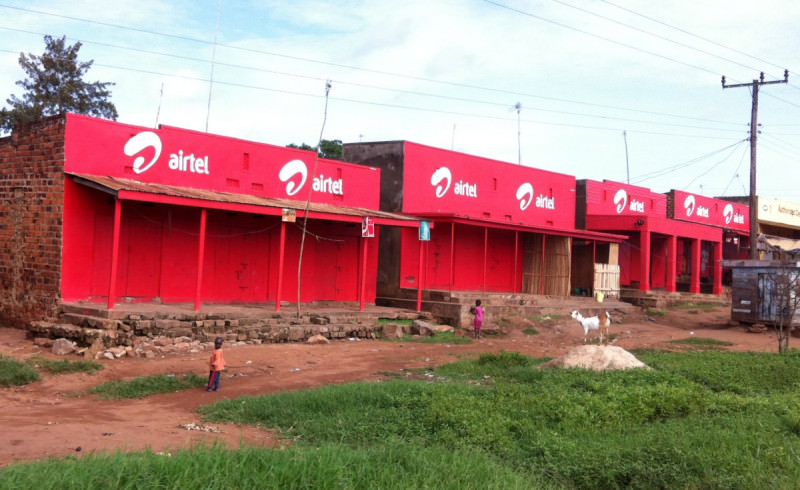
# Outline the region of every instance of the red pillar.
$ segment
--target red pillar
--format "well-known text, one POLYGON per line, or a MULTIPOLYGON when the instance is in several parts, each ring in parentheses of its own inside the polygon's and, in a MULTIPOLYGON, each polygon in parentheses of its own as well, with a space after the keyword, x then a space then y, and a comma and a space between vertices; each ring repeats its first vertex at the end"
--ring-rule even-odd
POLYGON ((362 248, 361 273, 359 291, 360 304, 359 308, 362 312, 365 308, 365 299, 367 260, 368 252, 368 248, 369 238, 362 238, 363 245, 362 248))
POLYGON ((453 221, 451 224, 451 232, 450 255, 450 272, 449 289, 449 293, 452 294, 454 282, 455 282, 455 224, 453 221))
POLYGON ((197 266, 196 289, 194 304, 194 309, 195 311, 199 310, 203 275, 204 253, 204 249, 206 233, 207 213, 207 209, 202 209, 200 219, 200 227, 198 241, 198 259, 197 266))
POLYGON ((281 305, 283 275, 285 260, 285 247, 286 225, 282 220, 280 228, 279 247, 279 256, 276 297, 275 304, 275 311, 280 311, 281 305))
POLYGON ((515 229, 515 243, 513 265, 513 271, 514 273, 512 283, 512 292, 517 292, 521 291, 521 285, 518 289, 517 284, 517 276, 518 258, 519 236, 519 231, 515 229))
POLYGON ((723 250, 722 242, 714 242, 713 249, 714 247, 713 254, 714 259, 713 268, 713 294, 721 295, 723 293, 722 284, 722 248, 723 250))
POLYGON ((640 274, 641 278, 640 283, 640 291, 650 291, 650 267, 651 245, 651 235, 648 229, 643 229, 640 233, 640 244, 641 248, 640 253, 640 265, 641 269, 640 274))
POLYGON ((418 275, 417 308, 417 312, 421 312, 422 292, 422 279, 423 271, 424 249, 423 247, 425 242, 419 239, 419 260, 418 275))
POLYGON ((666 292, 676 292, 677 268, 677 236, 670 234, 667 240, 666 283, 666 292))
POLYGON ((120 199, 115 199, 113 230, 112 241, 112 252, 110 272, 110 278, 107 307, 109 310, 113 309, 115 301, 115 290, 118 265, 119 246, 119 242, 121 223, 121 203, 120 199))
POLYGON ((482 290, 485 294, 486 290, 486 283, 487 267, 488 245, 488 227, 484 227, 484 240, 483 261, 483 265, 482 286, 482 290))
POLYGON ((700 293, 700 280, 701 258, 701 241, 698 239, 692 239, 691 264, 690 293, 700 293))

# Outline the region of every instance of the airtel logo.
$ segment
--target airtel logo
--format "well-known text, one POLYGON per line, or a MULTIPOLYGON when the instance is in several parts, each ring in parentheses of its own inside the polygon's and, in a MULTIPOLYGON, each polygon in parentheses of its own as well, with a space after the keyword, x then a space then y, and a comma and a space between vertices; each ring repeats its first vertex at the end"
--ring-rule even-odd
POLYGON ((740 213, 735 213, 734 209, 732 204, 728 203, 723 210, 723 215, 725 220, 725 224, 730 224, 732 220, 735 224, 744 224, 744 215, 740 213))
MULTIPOLYGON (((162 151, 162 143, 159 136, 155 133, 151 131, 145 131, 135 135, 128 140, 123 148, 123 152, 128 156, 134 156, 148 148, 152 148, 153 152, 152 158, 148 161, 144 156, 140 155, 136 156, 132 166, 134 173, 139 174, 143 173, 151 168, 156 162, 160 156, 162 151)), ((183 149, 179 149, 177 153, 169 154, 168 169, 173 170, 209 175, 209 159, 207 155, 203 157, 196 157, 194 153, 185 153, 183 149)))
POLYGON ((516 192, 516 197, 520 202, 520 209, 523 211, 527 209, 533 200, 534 190, 531 184, 526 182, 519 186, 516 192))
POLYGON ((286 188, 287 195, 292 196, 296 194, 304 185, 307 179, 308 170, 305 164, 303 161, 295 159, 288 162, 282 167, 279 173, 279 178, 282 182, 287 183, 286 188), (299 175, 299 179, 293 178, 299 175))
POLYGON ((447 167, 441 167, 432 174, 430 182, 432 186, 436 186, 435 194, 437 198, 442 198, 448 191, 452 181, 452 175, 450 171, 447 167), (443 186, 442 181, 447 181, 443 186))
POLYGON ((623 212, 626 208, 628 199, 627 192, 623 189, 618 190, 613 199, 613 201, 616 206, 616 212, 619 214, 623 212))
POLYGON ((140 174, 146 171, 152 167, 160 156, 162 149, 162 144, 160 138, 156 133, 150 131, 146 131, 137 134, 129 139, 126 143, 123 149, 124 153, 128 156, 133 156, 147 148, 153 148, 154 152, 152 159, 146 162, 145 157, 140 155, 135 158, 133 164, 133 170, 135 174, 140 174))
POLYGON ((695 197, 692 195, 688 195, 684 201, 684 207, 686 212, 686 216, 688 217, 692 216, 693 213, 695 209, 696 204, 695 197))
MULTIPOLYGON (((286 184, 286 193, 290 196, 297 194, 307 181, 308 171, 305 163, 298 159, 287 162, 279 172, 279 179, 286 184)), ((321 174, 317 177, 313 177, 312 182, 312 191, 338 195, 343 196, 343 179, 334 179, 321 174)))

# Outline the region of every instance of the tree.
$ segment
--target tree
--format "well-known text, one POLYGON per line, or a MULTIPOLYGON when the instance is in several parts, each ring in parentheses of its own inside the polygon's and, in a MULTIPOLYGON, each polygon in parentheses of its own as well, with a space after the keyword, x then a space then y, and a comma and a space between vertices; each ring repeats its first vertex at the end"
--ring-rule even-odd
POLYGON ((0 132, 12 131, 16 125, 43 117, 68 112, 72 112, 115 120, 119 117, 116 109, 109 99, 111 94, 109 88, 114 83, 97 81, 92 83, 85 82, 83 78, 94 62, 79 62, 77 58, 81 43, 77 42, 72 45, 65 44, 65 36, 56 39, 46 34, 44 38, 46 46, 45 52, 40 56, 20 53, 19 64, 27 75, 27 79, 15 82, 26 91, 20 100, 14 93, 6 101, 11 107, 0 110, 0 132))
POLYGON ((776 274, 768 279, 771 284, 764 284, 764 287, 771 289, 774 295, 771 314, 776 320, 775 330, 778 342, 778 353, 785 353, 789 351, 789 342, 793 325, 794 316, 800 305, 800 272, 793 266, 787 265, 780 268, 776 274))
MULTIPOLYGON (((320 158, 323 158, 335 160, 342 160, 342 140, 328 140, 322 139, 320 143, 318 154, 320 158)), ((286 146, 288 147, 311 151, 317 151, 317 149, 305 143, 298 145, 292 143, 286 146)))

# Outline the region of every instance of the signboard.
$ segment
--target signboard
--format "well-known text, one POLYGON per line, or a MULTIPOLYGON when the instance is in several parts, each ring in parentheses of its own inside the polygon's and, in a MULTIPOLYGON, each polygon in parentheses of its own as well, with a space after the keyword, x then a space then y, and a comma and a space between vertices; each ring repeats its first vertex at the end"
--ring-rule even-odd
POLYGON ((758 197, 758 220, 775 224, 797 228, 800 228, 800 203, 791 202, 779 199, 767 199, 758 197))
POLYGON ((647 188, 605 180, 601 182, 592 180, 586 180, 586 215, 613 215, 638 216, 643 217, 647 216, 666 217, 667 199, 666 195, 653 192, 647 188))
POLYGON ((404 154, 403 197, 403 212, 410 214, 421 213, 439 213, 471 218, 492 220, 526 225, 570 229, 575 227, 575 178, 571 176, 436 148, 405 142, 404 154))
POLYGON ((430 222, 426 221, 421 221, 419 225, 419 241, 430 241, 431 237, 430 230, 430 222))
POLYGON ((685 221, 738 230, 744 232, 749 232, 749 206, 689 193, 677 190, 671 191, 673 198, 673 218, 685 221))
POLYGON ((375 234, 375 226, 374 219, 369 217, 363 217, 362 220, 362 238, 374 238, 375 234))
POLYGON ((67 114, 65 151, 65 170, 69 172, 125 178, 147 183, 154 183, 207 190, 305 201, 310 194, 312 202, 379 210, 380 170, 376 168, 317 158, 314 152, 253 142, 166 126, 155 129, 135 126, 74 114, 67 114))

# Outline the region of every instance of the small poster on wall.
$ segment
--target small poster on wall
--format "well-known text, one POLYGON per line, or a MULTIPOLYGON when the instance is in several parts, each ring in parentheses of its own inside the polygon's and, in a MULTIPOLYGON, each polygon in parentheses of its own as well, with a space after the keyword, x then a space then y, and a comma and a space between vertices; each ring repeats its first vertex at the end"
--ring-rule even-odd
POLYGON ((430 241, 430 222, 426 221, 420 221, 419 228, 419 241, 430 241))
POLYGON ((375 228, 374 219, 367 217, 362 217, 362 238, 373 238, 375 235, 375 228))

